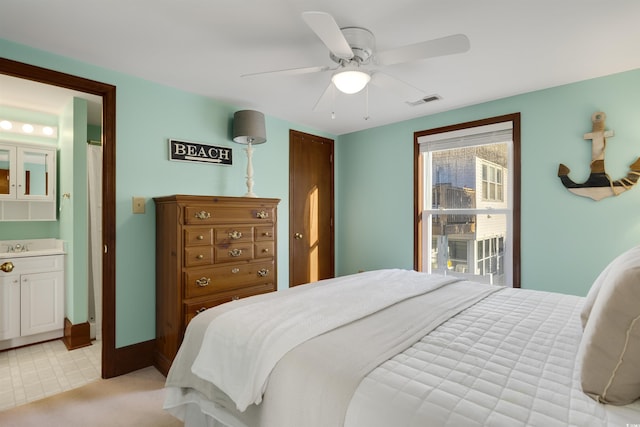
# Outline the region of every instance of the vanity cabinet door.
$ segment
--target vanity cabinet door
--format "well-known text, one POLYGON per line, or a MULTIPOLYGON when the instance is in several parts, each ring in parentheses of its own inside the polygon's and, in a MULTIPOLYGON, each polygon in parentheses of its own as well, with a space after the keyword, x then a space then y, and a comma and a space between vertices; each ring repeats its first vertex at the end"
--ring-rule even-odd
POLYGON ((21 305, 21 335, 24 336, 60 329, 64 327, 64 299, 63 295, 64 287, 64 273, 60 271, 56 272, 25 274, 21 275, 20 291, 21 305))
POLYGON ((0 340, 10 339, 15 338, 20 336, 20 276, 16 274, 10 275, 3 274, 0 278, 0 340))
POLYGON ((16 183, 16 147, 10 146, 0 145, 0 199, 15 199, 17 186, 16 183))

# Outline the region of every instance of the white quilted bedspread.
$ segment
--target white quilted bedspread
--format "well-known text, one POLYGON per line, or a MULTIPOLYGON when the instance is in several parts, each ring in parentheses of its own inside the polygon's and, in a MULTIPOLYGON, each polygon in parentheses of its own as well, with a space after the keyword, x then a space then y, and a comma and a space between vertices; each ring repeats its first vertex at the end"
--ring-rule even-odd
POLYGON ((440 426, 626 426, 640 423, 640 401, 624 407, 598 404, 581 392, 578 367, 575 362, 582 330, 578 319, 583 298, 535 291, 506 289, 482 301, 446 322, 409 349, 384 363, 369 374, 358 387, 347 412, 345 427, 388 427, 392 426, 415 427, 440 426))

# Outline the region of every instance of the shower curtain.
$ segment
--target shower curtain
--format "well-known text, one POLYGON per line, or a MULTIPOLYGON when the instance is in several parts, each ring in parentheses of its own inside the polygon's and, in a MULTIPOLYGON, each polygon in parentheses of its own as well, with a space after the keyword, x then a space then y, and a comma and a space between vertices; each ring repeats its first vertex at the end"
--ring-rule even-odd
POLYGON ((88 209, 89 217, 89 228, 88 232, 90 249, 89 252, 89 313, 90 323, 95 321, 95 336, 90 337, 101 341, 102 327, 102 146, 89 141, 87 148, 87 161, 88 193, 89 205, 88 209))

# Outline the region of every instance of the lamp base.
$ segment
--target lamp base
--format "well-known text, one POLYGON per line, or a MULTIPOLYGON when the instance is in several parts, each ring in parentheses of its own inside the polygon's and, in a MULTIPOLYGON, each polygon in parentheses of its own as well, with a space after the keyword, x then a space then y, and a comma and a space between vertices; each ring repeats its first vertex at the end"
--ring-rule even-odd
POLYGON ((247 197, 256 198, 257 196, 253 191, 254 180, 253 179, 253 174, 252 157, 253 149, 250 141, 245 149, 247 156, 247 173, 246 177, 247 193, 242 197, 247 197))

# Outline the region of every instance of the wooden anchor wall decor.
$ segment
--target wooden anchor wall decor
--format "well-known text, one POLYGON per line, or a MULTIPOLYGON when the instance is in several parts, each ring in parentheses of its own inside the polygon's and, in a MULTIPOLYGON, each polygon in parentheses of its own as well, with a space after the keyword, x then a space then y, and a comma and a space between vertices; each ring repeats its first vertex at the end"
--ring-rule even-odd
POLYGON ((585 197, 589 197, 597 201, 610 196, 616 196, 632 188, 637 182, 640 176, 640 157, 630 166, 630 170, 624 178, 613 181, 605 171, 604 158, 606 143, 606 138, 615 136, 612 130, 605 131, 605 126, 606 114, 603 112, 597 112, 592 115, 591 119, 593 124, 591 132, 584 135, 584 139, 591 139, 592 143, 592 159, 590 165, 590 175, 586 182, 578 184, 571 180, 568 176, 570 172, 569 168, 563 164, 559 164, 558 175, 566 188, 574 194, 585 197))

